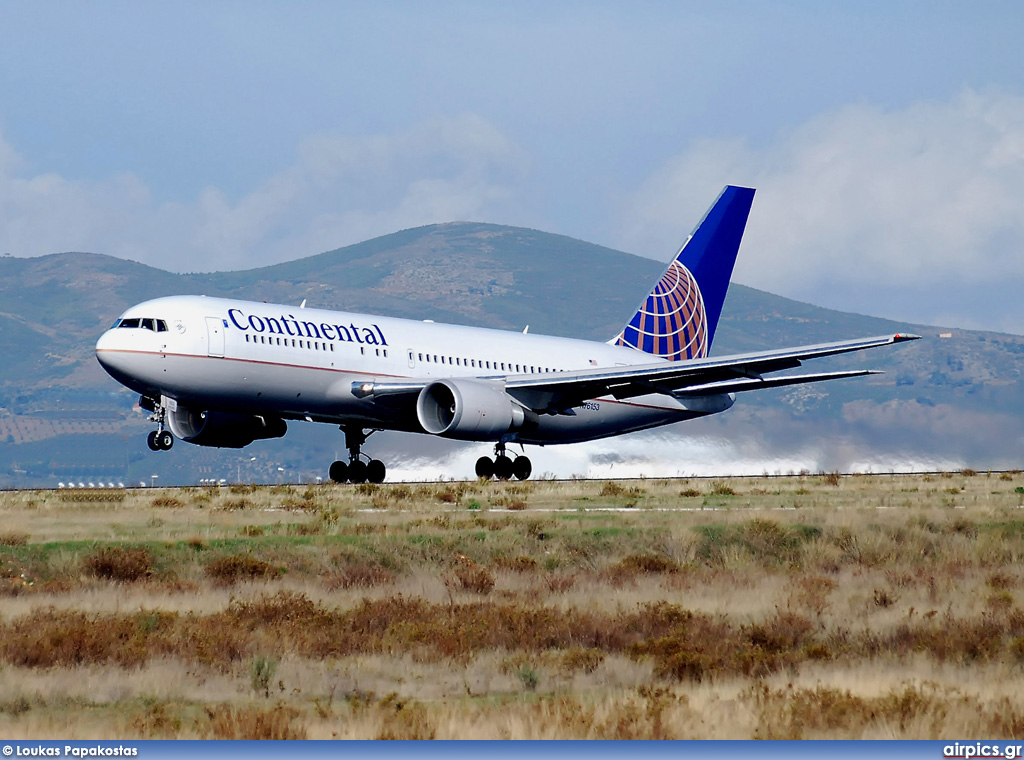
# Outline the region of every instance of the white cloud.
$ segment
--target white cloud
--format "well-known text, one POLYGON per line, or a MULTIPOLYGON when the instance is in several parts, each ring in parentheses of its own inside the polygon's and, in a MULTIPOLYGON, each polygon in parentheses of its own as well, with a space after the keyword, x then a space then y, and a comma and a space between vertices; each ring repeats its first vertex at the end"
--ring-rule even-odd
POLYGON ((820 291, 841 282, 844 288, 867 289, 882 281, 886 287, 975 284, 1024 277, 1024 213, 1024 97, 997 91, 979 92, 968 90, 945 102, 920 102, 892 111, 867 104, 851 105, 820 116, 760 147, 737 140, 706 140, 695 143, 648 178, 630 202, 621 238, 624 249, 665 258, 678 244, 688 226, 725 183, 744 184, 758 188, 736 274, 738 281, 771 291, 826 303, 837 294, 820 291))
POLYGON ((492 124, 472 114, 422 123, 395 134, 360 136, 318 134, 299 144, 295 163, 234 202, 216 187, 205 188, 193 202, 156 205, 141 179, 128 173, 100 182, 73 181, 51 173, 26 177, 13 148, 0 138, 0 250, 24 257, 71 250, 107 253, 177 271, 245 268, 297 258, 412 226, 463 219, 486 219, 496 206, 512 198, 511 184, 522 176, 526 162, 520 150, 492 124))

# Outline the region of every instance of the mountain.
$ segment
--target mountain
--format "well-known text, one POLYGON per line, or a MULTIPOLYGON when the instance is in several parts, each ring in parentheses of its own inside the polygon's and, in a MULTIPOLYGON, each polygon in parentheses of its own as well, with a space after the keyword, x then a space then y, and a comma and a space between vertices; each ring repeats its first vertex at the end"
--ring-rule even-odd
MULTIPOLYGON (((341 447, 341 436, 326 425, 289 434, 286 440, 254 444, 258 466, 249 455, 178 445, 170 455, 151 455, 142 440, 149 424, 131 408, 136 398, 105 375, 93 358, 95 339, 129 305, 166 294, 195 293, 315 306, 510 329, 603 340, 616 333, 663 270, 664 264, 565 237, 526 229, 475 223, 450 223, 407 230, 296 261, 238 272, 181 275, 99 254, 67 253, 28 259, 0 257, 0 485, 49 484, 72 477, 135 481, 156 474, 162 482, 195 482, 197 475, 253 478, 284 471, 313 477, 341 447)), ((1024 404, 1020 369, 1024 337, 908 324, 819 308, 734 284, 726 301, 713 350, 714 355, 910 330, 927 337, 915 344, 813 363, 815 369, 865 367, 885 370, 887 375, 743 395, 727 414, 672 428, 672 432, 750 441, 767 450, 820 448, 816 462, 846 464, 851 448, 876 456, 958 461, 978 467, 1007 466, 1024 455, 1024 404)), ((381 444, 409 458, 433 450, 448 452, 458 445, 414 436, 391 435, 381 444)))

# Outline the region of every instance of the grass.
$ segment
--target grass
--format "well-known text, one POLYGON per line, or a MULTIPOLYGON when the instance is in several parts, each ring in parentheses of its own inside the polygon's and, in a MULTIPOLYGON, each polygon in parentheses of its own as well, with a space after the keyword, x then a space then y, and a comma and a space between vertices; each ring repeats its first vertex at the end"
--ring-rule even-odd
POLYGON ((1023 475, 960 472, 947 476, 812 476, 677 481, 496 483, 148 490, 68 498, 60 491, 0 494, 0 597, 0 731, 32 738, 112 735, 143 738, 835 738, 1019 736, 1024 728, 1024 579, 1023 475))

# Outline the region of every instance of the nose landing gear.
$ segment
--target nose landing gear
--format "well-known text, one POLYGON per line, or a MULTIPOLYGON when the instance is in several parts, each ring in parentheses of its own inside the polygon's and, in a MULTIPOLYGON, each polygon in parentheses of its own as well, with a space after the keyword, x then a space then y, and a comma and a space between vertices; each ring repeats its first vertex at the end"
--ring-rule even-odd
POLYGON ((499 480, 509 480, 513 478, 520 480, 527 480, 532 473, 532 464, 529 458, 524 455, 519 455, 513 460, 507 455, 504 442, 499 442, 495 447, 495 458, 481 457, 476 462, 475 470, 477 477, 487 479, 494 477, 499 480))
POLYGON ((346 446, 349 451, 349 462, 336 461, 329 467, 329 475, 332 481, 339 483, 350 482, 354 484, 359 484, 367 482, 378 484, 384 482, 386 475, 386 465, 379 460, 366 458, 365 463, 361 458, 361 447, 373 430, 366 432, 360 427, 340 426, 345 434, 346 446))
POLYGON ((157 430, 150 432, 147 438, 148 447, 153 451, 170 450, 174 442, 174 437, 169 431, 165 430, 166 410, 164 406, 143 395, 140 399, 140 407, 151 412, 149 420, 156 422, 158 426, 157 430))

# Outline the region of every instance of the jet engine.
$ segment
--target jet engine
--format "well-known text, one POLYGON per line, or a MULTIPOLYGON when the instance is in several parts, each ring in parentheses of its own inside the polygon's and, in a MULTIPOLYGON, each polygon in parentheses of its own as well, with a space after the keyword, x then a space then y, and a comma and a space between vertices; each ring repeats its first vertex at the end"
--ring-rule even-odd
POLYGON ((174 435, 182 440, 196 445, 225 448, 243 448, 258 439, 278 438, 285 435, 287 428, 285 421, 279 418, 210 411, 196 411, 179 405, 176 410, 168 413, 168 424, 174 435))
POLYGON ((418 421, 426 432, 455 439, 475 441, 489 441, 496 440, 505 433, 522 427, 530 423, 533 413, 523 408, 501 389, 495 386, 477 381, 458 379, 445 379, 430 383, 421 390, 417 400, 416 409, 418 421))

